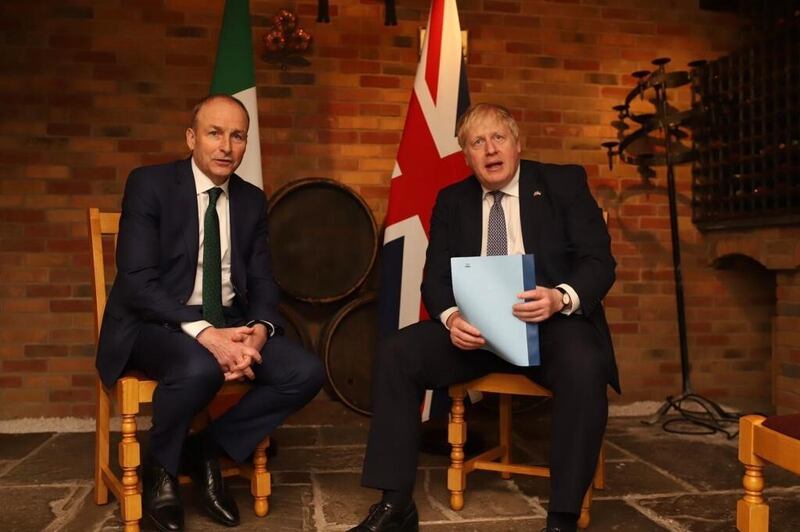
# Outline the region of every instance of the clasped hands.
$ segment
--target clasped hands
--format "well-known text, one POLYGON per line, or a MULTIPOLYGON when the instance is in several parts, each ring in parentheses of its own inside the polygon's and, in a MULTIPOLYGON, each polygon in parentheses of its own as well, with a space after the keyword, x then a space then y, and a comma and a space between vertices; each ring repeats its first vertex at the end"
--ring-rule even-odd
POLYGON ((252 327, 241 326, 241 327, 222 328, 208 327, 198 334, 197 339, 215 358, 224 372, 225 381, 250 379, 254 380, 254 374, 251 366, 253 362, 261 364, 262 360, 260 352, 267 340, 267 328, 262 324, 257 324, 252 327))
MULTIPOLYGON (((563 308, 561 292, 554 288, 539 287, 532 290, 524 291, 516 296, 525 302, 512 305, 512 312, 514 316, 525 322, 538 323, 546 320, 563 308)), ((460 312, 456 311, 447 319, 447 326, 450 331, 450 337, 452 344, 463 350, 472 350, 482 348, 486 343, 479 330, 463 318, 460 312)))

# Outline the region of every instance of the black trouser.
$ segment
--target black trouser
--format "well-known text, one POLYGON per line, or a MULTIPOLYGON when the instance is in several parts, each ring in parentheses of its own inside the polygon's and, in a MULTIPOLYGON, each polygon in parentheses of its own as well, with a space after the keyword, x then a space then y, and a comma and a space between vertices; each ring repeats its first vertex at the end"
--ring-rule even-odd
POLYGON ((451 344, 448 331, 438 322, 426 321, 406 327, 384 340, 380 346, 373 365, 372 398, 373 412, 362 478, 363 485, 379 489, 412 492, 415 480, 420 433, 420 406, 425 390, 467 381, 491 372, 523 372, 553 392, 550 463, 551 473, 549 511, 579 513, 583 497, 593 477, 606 424, 608 405, 606 393, 608 370, 602 350, 601 336, 591 323, 579 316, 567 317, 557 315, 540 326, 540 346, 542 366, 523 370, 484 350, 462 351, 451 344))
MULTIPOLYGON (((129 367, 140 370, 159 382, 153 397, 153 416, 150 437, 150 451, 156 460, 171 474, 177 474, 184 440, 194 416, 207 406, 224 383, 223 372, 213 355, 196 340, 177 328, 154 324, 144 324, 133 348, 129 367)), ((239 462, 244 461, 264 437, 272 433, 288 415, 302 407, 316 395, 322 385, 324 374, 319 358, 284 336, 276 336, 268 340, 261 351, 263 362, 251 366, 255 375, 254 386, 232 407, 209 425, 208 430, 217 443, 230 457, 239 462)))

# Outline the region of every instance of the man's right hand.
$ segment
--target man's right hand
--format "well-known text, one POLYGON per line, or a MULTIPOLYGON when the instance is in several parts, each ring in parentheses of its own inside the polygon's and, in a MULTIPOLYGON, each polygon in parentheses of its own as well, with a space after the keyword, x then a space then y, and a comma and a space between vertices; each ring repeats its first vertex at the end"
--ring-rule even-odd
POLYGON ((219 328, 208 327, 199 333, 196 338, 215 358, 225 373, 232 373, 238 376, 250 376, 243 370, 248 369, 253 361, 261 364, 261 355, 257 350, 243 343, 244 338, 253 333, 253 329, 249 327, 219 328))
POLYGON ((450 337, 452 344, 463 350, 472 350, 482 348, 485 344, 485 340, 481 335, 480 331, 464 319, 461 315, 460 311, 455 311, 447 320, 447 326, 450 331, 450 337))

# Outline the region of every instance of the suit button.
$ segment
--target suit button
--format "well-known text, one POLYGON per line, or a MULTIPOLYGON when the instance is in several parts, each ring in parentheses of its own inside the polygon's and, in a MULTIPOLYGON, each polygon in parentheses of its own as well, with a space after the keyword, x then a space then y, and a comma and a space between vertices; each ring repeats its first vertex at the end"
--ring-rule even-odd
POLYGON ((187 300, 186 298, 183 298, 178 301, 182 304, 185 304, 187 300))

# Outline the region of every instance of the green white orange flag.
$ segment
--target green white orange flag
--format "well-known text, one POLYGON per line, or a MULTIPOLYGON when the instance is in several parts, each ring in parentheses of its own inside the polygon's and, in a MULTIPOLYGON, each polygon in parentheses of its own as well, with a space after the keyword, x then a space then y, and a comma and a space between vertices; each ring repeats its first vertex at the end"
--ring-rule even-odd
POLYGON ((210 93, 215 94, 229 94, 240 100, 246 107, 250 116, 247 148, 242 162, 236 172, 239 176, 259 187, 263 188, 257 100, 253 54, 252 34, 250 25, 249 0, 226 0, 219 40, 216 62, 210 93))

